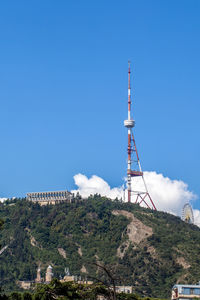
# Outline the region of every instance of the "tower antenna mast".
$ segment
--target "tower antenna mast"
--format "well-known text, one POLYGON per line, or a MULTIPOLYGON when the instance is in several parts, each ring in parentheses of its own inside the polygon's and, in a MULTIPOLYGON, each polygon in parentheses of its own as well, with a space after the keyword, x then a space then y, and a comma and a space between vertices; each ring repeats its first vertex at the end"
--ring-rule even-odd
POLYGON ((128 198, 128 202, 133 202, 141 204, 144 204, 146 207, 157 210, 150 196, 144 179, 144 175, 142 171, 141 167, 134 137, 133 133, 133 129, 135 126, 135 122, 131 117, 131 80, 130 76, 131 72, 130 65, 130 60, 128 63, 128 119, 124 121, 124 125, 128 130, 128 146, 127 150, 128 154, 127 171, 127 186, 128 198), (140 186, 140 191, 135 190, 136 186, 136 183, 134 186, 134 179, 138 178, 142 179, 142 180, 139 185, 140 186), (132 161, 132 156, 135 156, 133 160, 132 161), (133 184, 133 189, 132 187, 133 184))

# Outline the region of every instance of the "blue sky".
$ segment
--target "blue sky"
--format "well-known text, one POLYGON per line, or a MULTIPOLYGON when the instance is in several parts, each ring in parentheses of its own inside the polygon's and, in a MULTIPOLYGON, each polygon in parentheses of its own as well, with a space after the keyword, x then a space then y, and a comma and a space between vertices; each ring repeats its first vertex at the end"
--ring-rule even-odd
MULTIPOLYGON (((182 180, 188 184, 191 191, 200 196, 199 173, 200 166, 199 155, 200 143, 199 138, 200 120, 199 116, 200 100, 200 39, 200 0, 173 0, 163 1, 159 0, 117 1, 68 1, 64 0, 18 1, 0 2, 0 116, 0 167, 0 197, 25 196, 25 192, 62 189, 66 188, 70 190, 75 187, 73 177, 76 173, 82 173, 88 176, 95 174, 103 178, 112 186, 120 186, 126 173, 126 164, 127 132, 123 125, 123 121, 127 116, 127 75, 128 59, 132 61, 132 94, 134 117, 136 121, 135 136, 143 169, 160 173, 172 179, 182 180)), ((196 207, 200 207, 197 200, 196 207)))

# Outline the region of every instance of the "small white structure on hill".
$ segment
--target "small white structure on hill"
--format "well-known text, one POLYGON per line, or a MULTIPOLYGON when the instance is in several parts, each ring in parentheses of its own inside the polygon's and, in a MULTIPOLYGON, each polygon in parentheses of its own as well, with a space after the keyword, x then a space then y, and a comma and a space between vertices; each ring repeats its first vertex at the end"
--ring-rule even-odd
POLYGON ((45 281, 46 283, 50 283, 53 278, 53 274, 51 265, 49 265, 46 271, 45 281))

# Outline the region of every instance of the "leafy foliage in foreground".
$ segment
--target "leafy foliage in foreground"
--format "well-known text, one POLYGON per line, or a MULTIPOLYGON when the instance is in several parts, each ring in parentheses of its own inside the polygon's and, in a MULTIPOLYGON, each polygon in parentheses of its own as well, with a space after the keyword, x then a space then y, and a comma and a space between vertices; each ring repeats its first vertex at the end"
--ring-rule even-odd
POLYGON ((0 283, 6 292, 20 289, 16 284, 16 280, 34 280, 37 268, 40 264, 43 278, 46 268, 50 263, 53 267, 54 277, 59 278, 64 276, 64 270, 67 266, 73 275, 99 279, 107 284, 107 277, 94 263, 99 262, 107 266, 114 276, 118 285, 132 285, 135 292, 144 296, 161 297, 165 298, 170 296, 172 286, 178 281, 185 283, 196 283, 200 277, 200 231, 198 227, 184 223, 178 218, 169 214, 145 209, 133 204, 123 203, 119 201, 111 201, 98 195, 78 203, 51 205, 42 207, 22 199, 16 199, 0 205, 0 218, 4 220, 4 226, 0 234, 0 239, 2 246, 9 245, 0 257, 0 283), (149 236, 139 243, 130 243, 123 257, 117 256, 117 250, 128 240, 127 227, 131 220, 122 215, 113 215, 113 210, 122 210, 130 212, 145 225, 152 228, 153 234, 149 236))
POLYGON ((100 296, 104 296, 108 300, 114 300, 112 299, 121 300, 156 300, 149 298, 140 298, 139 296, 132 294, 127 294, 123 293, 117 294, 115 299, 112 290, 110 290, 105 286, 101 284, 97 284, 89 285, 79 284, 71 282, 62 283, 55 279, 51 283, 47 285, 41 284, 36 287, 35 291, 31 293, 29 292, 19 293, 21 292, 13 292, 9 295, 4 295, 0 296, 0 299, 9 300, 52 300, 56 299, 61 300, 96 300, 100 296))

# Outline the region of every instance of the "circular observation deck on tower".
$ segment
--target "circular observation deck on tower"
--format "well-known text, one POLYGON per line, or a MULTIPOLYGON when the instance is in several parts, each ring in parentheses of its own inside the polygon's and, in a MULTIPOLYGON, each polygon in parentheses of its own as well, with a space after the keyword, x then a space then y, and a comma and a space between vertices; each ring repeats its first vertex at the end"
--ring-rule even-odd
POLYGON ((135 125, 135 121, 131 119, 132 120, 125 120, 124 122, 124 126, 127 128, 133 128, 135 125))

